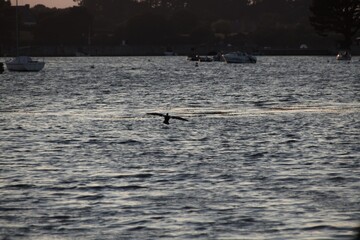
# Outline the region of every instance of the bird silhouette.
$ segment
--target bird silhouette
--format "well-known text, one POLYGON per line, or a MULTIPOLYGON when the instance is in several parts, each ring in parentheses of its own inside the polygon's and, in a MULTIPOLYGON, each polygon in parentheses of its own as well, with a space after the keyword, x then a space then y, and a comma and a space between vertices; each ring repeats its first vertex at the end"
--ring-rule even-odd
POLYGON ((160 116, 164 117, 164 119, 163 123, 165 124, 169 124, 169 120, 172 119, 176 119, 184 121, 188 121, 187 119, 177 116, 170 116, 167 112, 166 114, 156 113, 147 113, 147 115, 151 115, 160 116))

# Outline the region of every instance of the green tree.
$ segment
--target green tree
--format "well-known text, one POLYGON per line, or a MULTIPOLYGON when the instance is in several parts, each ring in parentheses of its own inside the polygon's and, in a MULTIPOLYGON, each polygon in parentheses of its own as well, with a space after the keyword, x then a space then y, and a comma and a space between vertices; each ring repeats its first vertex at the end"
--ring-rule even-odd
POLYGON ((0 53, 1 51, 1 45, 7 43, 9 43, 11 40, 11 32, 15 25, 14 20, 14 16, 12 19, 7 13, 9 12, 10 6, 11 6, 10 1, 2 0, 0 0, 0 53))
POLYGON ((222 35, 222 39, 226 39, 232 32, 232 25, 230 21, 221 19, 214 22, 211 25, 212 29, 215 33, 220 34, 222 35))
POLYGON ((4 10, 3 9, 11 6, 10 0, 0 0, 0 10, 4 10))
POLYGON ((315 30, 322 36, 326 36, 331 32, 342 35, 341 46, 343 48, 349 49, 355 36, 360 28, 360 0, 313 0, 309 10, 313 13, 310 17, 310 21, 315 30))
POLYGON ((169 22, 163 15, 147 12, 147 13, 140 14, 128 20, 126 28, 127 39, 130 43, 141 44, 160 44, 167 43, 168 39, 172 38, 173 32, 171 26, 169 22))
POLYGON ((193 13, 187 10, 179 10, 174 12, 174 13, 171 17, 171 23, 174 30, 177 34, 188 34, 192 32, 197 26, 199 21, 197 16, 193 13))
POLYGON ((88 40, 89 28, 92 22, 92 16, 88 13, 86 9, 82 7, 74 7, 61 10, 51 11, 43 15, 39 20, 37 27, 35 31, 35 36, 38 43, 43 44, 86 44, 88 40))

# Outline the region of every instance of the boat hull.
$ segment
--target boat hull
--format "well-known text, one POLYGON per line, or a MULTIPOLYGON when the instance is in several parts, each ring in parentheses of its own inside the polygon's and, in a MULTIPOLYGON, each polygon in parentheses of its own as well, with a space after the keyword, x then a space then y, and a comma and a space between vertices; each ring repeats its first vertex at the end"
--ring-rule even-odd
POLYGON ((251 55, 246 54, 248 53, 237 52, 233 52, 233 53, 224 54, 223 57, 226 63, 256 63, 257 61, 256 57, 251 55))
POLYGON ((351 60, 351 56, 346 56, 338 55, 336 58, 337 60, 342 61, 350 61, 351 60))
POLYGON ((43 69, 45 65, 45 62, 37 61, 32 60, 30 57, 22 56, 21 57, 17 57, 11 60, 6 62, 6 66, 9 71, 22 71, 27 72, 25 71, 31 72, 35 72, 39 71, 43 69))
POLYGON ((337 54, 336 59, 342 61, 340 60, 350 61, 351 59, 351 55, 349 51, 341 51, 337 54))
POLYGON ((225 57, 225 62, 228 63, 256 63, 256 59, 226 59, 225 57))

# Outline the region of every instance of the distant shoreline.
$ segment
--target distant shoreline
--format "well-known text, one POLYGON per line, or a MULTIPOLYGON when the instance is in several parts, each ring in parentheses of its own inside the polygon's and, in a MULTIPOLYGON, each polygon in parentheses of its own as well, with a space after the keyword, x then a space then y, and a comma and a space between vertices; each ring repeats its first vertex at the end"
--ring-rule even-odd
MULTIPOLYGON (((142 46, 120 45, 118 46, 90 46, 92 47, 84 46, 44 46, 40 47, 36 46, 25 48, 21 52, 20 54, 25 55, 50 57, 95 56, 164 56, 170 52, 163 46, 142 46)), ((279 55, 280 56, 332 56, 336 55, 338 51, 334 49, 331 50, 327 49, 279 49, 275 48, 259 49, 249 49, 238 47, 225 47, 221 48, 213 46, 202 46, 198 47, 188 46, 176 46, 172 48, 173 54, 179 56, 188 56, 192 54, 199 55, 208 55, 206 56, 214 55, 218 52, 222 52, 225 53, 239 50, 254 54, 254 55, 273 56, 279 55)), ((0 55, 4 57, 10 57, 15 55, 15 48, 3 48, 0 55)), ((356 46, 351 52, 353 56, 360 56, 360 47, 356 46)))

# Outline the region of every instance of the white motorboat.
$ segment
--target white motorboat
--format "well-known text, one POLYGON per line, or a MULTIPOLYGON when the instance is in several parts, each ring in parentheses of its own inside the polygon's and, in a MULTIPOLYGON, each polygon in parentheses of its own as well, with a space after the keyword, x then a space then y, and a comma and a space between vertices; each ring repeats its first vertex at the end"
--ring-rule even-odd
POLYGON ((341 51, 337 54, 336 59, 339 60, 351 60, 351 56, 350 52, 346 51, 341 51))
POLYGON ((41 61, 33 60, 31 57, 27 56, 17 56, 19 57, 15 57, 15 58, 5 62, 8 70, 11 71, 35 71, 35 72, 39 71, 43 69, 45 65, 45 62, 41 61))
POLYGON ((231 52, 223 55, 224 60, 228 63, 256 63, 257 60, 255 56, 250 55, 244 52, 238 51, 236 52, 231 52))

